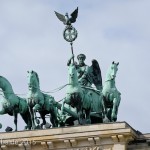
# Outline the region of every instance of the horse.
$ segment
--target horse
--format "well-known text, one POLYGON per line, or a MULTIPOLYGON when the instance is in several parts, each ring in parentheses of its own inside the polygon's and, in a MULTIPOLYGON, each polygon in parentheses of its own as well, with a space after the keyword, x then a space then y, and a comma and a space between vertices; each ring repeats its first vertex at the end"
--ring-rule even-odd
POLYGON ((1 100, 1 108, 0 113, 1 115, 5 114, 9 114, 10 116, 14 116, 15 131, 17 131, 17 116, 19 112, 24 121, 27 125, 25 128, 26 129, 31 129, 31 120, 29 111, 28 106, 28 105, 25 99, 20 97, 15 94, 9 81, 4 77, 0 76, 0 87, 2 90, 4 98, 4 100, 1 100))
POLYGON ((46 123, 45 116, 46 114, 50 114, 50 120, 54 128, 58 126, 57 116, 56 107, 53 105, 55 105, 55 101, 53 97, 49 95, 42 93, 40 89, 40 86, 38 74, 35 71, 31 70, 33 71, 28 71, 28 77, 27 75, 28 81, 28 88, 29 90, 27 96, 27 102, 29 106, 29 110, 31 115, 32 125, 32 129, 34 129, 36 128, 35 123, 37 120, 36 112, 38 111, 43 121, 42 125, 41 123, 41 129, 46 123))
POLYGON ((115 83, 116 74, 117 72, 119 63, 116 63, 113 61, 107 72, 105 81, 102 91, 103 96, 103 100, 105 111, 105 117, 111 122, 115 122, 117 119, 118 108, 120 103, 121 98, 121 94, 117 89, 115 83))
POLYGON ((101 112, 102 108, 101 97, 100 99, 100 94, 95 92, 93 89, 87 88, 81 86, 78 80, 76 66, 74 64, 70 64, 68 69, 69 75, 69 83, 67 89, 66 96, 63 102, 62 110, 63 112, 63 107, 65 103, 66 103, 71 106, 76 108, 77 113, 78 117, 79 124, 91 124, 91 120, 90 115, 91 111, 93 111, 95 110, 95 106, 93 105, 92 104, 95 99, 95 101, 99 107, 99 112, 101 112))

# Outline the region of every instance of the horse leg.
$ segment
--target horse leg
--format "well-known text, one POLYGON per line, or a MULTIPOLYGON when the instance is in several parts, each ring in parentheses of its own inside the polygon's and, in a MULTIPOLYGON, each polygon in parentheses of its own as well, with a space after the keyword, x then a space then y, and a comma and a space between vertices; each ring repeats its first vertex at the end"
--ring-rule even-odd
POLYGON ((91 120, 90 115, 91 110, 89 109, 85 111, 86 115, 86 124, 91 124, 91 120))
POLYGON ((65 98, 62 102, 61 110, 60 114, 64 114, 64 104, 66 103, 65 100, 65 98))
POLYGON ((118 114, 118 110, 120 103, 121 98, 120 95, 117 97, 117 101, 116 112, 116 116, 118 114))
POLYGON ((113 105, 111 117, 112 121, 116 121, 117 119, 117 114, 118 102, 116 98, 114 98, 113 101, 113 105))
POLYGON ((57 110, 54 108, 52 108, 51 111, 51 115, 50 120, 53 126, 54 127, 58 127, 57 113, 57 110))
MULTIPOLYGON (((37 115, 36 117, 36 112, 42 109, 40 105, 38 104, 36 104, 33 108, 33 115, 34 113, 33 118, 34 122, 36 122, 34 121, 38 122, 37 115)), ((34 125, 35 125, 36 124, 34 124, 34 125)))
POLYGON ((14 113, 14 121, 15 127, 15 131, 17 131, 17 119, 18 115, 15 111, 14 113))
POLYGON ((77 112, 79 124, 82 125, 83 123, 82 112, 80 111, 77 112))
POLYGON ((102 100, 102 111, 103 123, 107 123, 110 122, 111 119, 110 118, 108 114, 108 109, 110 108, 107 108, 106 99, 103 95, 102 100))
POLYGON ((84 119, 85 120, 83 116, 84 116, 82 109, 77 109, 78 120, 80 125, 86 124, 84 123, 84 119))
POLYGON ((33 131, 35 128, 34 115, 33 110, 29 105, 29 111, 31 116, 32 126, 33 131))
POLYGON ((102 105, 101 109, 102 107, 102 118, 105 118, 106 116, 106 107, 104 101, 104 97, 102 97, 101 107, 102 105))
POLYGON ((32 125, 31 116, 29 112, 29 109, 26 113, 22 114, 20 114, 24 121, 27 125, 26 127, 25 125, 25 131, 27 129, 31 130, 32 125))
POLYGON ((114 108, 107 108, 106 110, 106 114, 109 121, 110 122, 112 122, 113 121, 111 115, 112 117, 112 109, 114 108))
POLYGON ((47 124, 46 123, 45 114, 46 113, 40 112, 40 116, 41 116, 43 122, 41 124, 41 129, 43 129, 43 125, 47 124))

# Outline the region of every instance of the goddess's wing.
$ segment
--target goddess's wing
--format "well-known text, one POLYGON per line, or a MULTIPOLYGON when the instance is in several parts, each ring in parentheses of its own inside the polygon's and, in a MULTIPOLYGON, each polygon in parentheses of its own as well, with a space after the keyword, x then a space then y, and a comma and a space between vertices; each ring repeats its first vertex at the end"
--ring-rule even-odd
POLYGON ((93 83, 99 91, 100 90, 102 89, 102 83, 101 70, 99 66, 99 62, 98 64, 97 60, 93 59, 95 60, 92 60, 92 65, 90 67, 90 75, 93 83))

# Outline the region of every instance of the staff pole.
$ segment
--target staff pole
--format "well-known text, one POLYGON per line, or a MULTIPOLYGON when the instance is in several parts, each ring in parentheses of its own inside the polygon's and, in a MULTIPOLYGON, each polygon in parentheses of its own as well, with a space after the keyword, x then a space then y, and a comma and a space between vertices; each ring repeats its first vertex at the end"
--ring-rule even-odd
MULTIPOLYGON (((70 46, 71 44, 71 49, 72 55, 74 55, 73 48, 73 43, 71 41, 70 46)), ((73 58, 73 65, 74 63, 74 56, 73 58)))

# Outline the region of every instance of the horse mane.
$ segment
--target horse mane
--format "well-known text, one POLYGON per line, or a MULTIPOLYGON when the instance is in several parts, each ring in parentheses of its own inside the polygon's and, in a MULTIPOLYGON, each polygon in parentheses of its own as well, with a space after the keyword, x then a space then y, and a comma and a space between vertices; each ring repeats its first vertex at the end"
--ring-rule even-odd
POLYGON ((39 86, 40 84, 39 77, 37 73, 34 71, 33 71, 37 79, 39 86))
POLYGON ((1 88, 4 94, 6 92, 7 94, 7 91, 5 91, 7 89, 5 88, 6 86, 8 91, 9 88, 9 93, 15 94, 14 93, 11 83, 5 78, 6 77, 0 76, 0 81, 1 79, 0 83, 1 81, 1 88))
POLYGON ((7 80, 9 79, 4 78, 6 77, 0 76, 0 78, 1 78, 7 82, 11 87, 12 89, 12 87, 11 83, 7 80))
POLYGON ((8 81, 9 82, 5 77, 1 76, 0 77, 1 78, 8 81))

